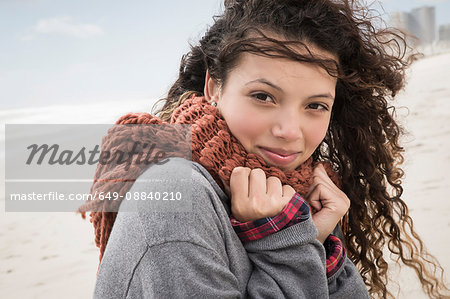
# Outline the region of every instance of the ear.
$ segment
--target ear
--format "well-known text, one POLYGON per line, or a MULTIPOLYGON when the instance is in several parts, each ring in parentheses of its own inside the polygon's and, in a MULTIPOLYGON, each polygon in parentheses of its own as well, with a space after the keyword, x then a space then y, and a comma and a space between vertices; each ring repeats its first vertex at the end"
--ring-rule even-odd
POLYGON ((220 89, 219 85, 214 79, 210 77, 209 72, 210 71, 207 71, 205 77, 205 81, 204 92, 205 98, 209 101, 214 101, 217 103, 219 99, 219 93, 220 89))

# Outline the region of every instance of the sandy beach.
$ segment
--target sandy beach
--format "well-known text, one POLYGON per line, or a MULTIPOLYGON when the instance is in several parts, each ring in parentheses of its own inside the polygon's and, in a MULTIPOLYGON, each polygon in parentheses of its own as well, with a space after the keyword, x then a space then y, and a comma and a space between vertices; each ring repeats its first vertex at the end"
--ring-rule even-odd
MULTIPOLYGON (((450 168, 450 88, 448 81, 450 66, 450 53, 423 58, 415 63, 409 73, 409 82, 405 90, 398 96, 397 113, 408 134, 402 140, 406 150, 404 167, 405 171, 403 200, 408 204, 416 229, 430 252, 437 257, 446 271, 446 281, 450 282, 450 202, 450 177, 447 173, 450 168)), ((88 220, 83 221, 80 216, 73 213, 41 213, 37 212, 19 213, 5 213, 4 204, 4 156, 1 157, 1 169, 0 256, 1 261, 0 282, 0 298, 91 298, 94 288, 98 263, 98 251, 95 246, 93 229, 88 220)), ((419 283, 414 274, 401 268, 401 274, 392 273, 393 280, 398 282, 402 290, 399 298, 427 298, 422 292, 419 283)), ((150 105, 141 104, 131 107, 121 106, 113 110, 100 121, 114 122, 118 115, 131 111, 141 111, 150 105)), ((68 113, 61 122, 72 123, 68 113)), ((83 118, 89 124, 89 115, 94 115, 95 111, 83 118)), ((6 118, 6 123, 15 121, 10 118, 6 118)), ((36 123, 44 119, 36 116, 36 123)), ((57 109, 51 110, 47 113, 56 113, 57 109)), ((92 111, 92 107, 88 107, 83 109, 92 111)), ((6 115, 13 112, 0 112, 6 115)))

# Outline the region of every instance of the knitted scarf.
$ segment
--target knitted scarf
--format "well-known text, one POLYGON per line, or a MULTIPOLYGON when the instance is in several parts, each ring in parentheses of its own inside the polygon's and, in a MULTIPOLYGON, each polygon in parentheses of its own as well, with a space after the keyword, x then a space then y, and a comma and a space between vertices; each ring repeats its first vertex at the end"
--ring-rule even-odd
MULTIPOLYGON (((192 97, 183 102, 172 114, 170 124, 190 124, 192 129, 192 140, 174 126, 164 126, 164 130, 158 130, 157 124, 167 124, 156 117, 146 113, 134 114, 128 114, 120 118, 115 124, 121 125, 130 124, 150 124, 154 126, 144 126, 146 131, 141 131, 138 126, 116 126, 110 129, 107 135, 102 138, 101 152, 129 152, 131 147, 136 144, 148 144, 157 142, 158 149, 163 152, 169 157, 180 157, 189 158, 192 154, 192 161, 198 162, 209 172, 220 187, 224 189, 223 181, 229 186, 231 171, 238 166, 243 166, 251 169, 260 168, 265 172, 266 177, 273 176, 278 177, 282 183, 292 186, 296 192, 303 195, 307 194, 312 181, 311 175, 315 164, 311 157, 296 169, 284 172, 278 168, 266 164, 262 157, 247 152, 238 140, 231 133, 225 121, 220 114, 217 108, 213 106, 203 97, 192 97), (192 152, 184 152, 179 150, 180 144, 186 143, 186 147, 180 146, 189 149, 192 144, 192 152), (149 135, 151 129, 155 130, 149 135)), ((136 163, 138 158, 136 154, 131 165, 112 163, 99 163, 95 175, 94 182, 91 188, 91 194, 109 193, 116 192, 120 195, 125 194, 131 187, 133 183, 149 166, 143 163, 136 163)), ((100 200, 97 198, 85 204, 78 209, 84 219, 86 212, 91 211, 91 221, 94 225, 96 246, 100 248, 100 261, 103 255, 120 203, 120 199, 113 201, 100 200)), ((324 163, 327 173, 336 185, 340 186, 338 176, 331 168, 330 163, 324 163)), ((157 158, 154 153, 152 158, 157 158)))

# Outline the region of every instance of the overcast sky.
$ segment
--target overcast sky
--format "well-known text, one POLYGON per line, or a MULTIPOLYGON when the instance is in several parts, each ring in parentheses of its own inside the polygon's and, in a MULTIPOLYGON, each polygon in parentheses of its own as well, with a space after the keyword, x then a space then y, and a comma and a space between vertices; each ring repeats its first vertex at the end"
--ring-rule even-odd
MULTIPOLYGON (((0 0, 0 109, 98 101, 122 101, 145 98, 158 98, 164 95, 171 83, 175 80, 180 59, 183 53, 188 52, 188 41, 196 42, 208 25, 212 23, 212 16, 221 11, 222 1, 216 0, 164 1, 134 0, 130 1, 98 0, 0 0)), ((432 5, 436 7, 437 25, 450 23, 450 1, 400 0, 386 0, 382 1, 387 12, 399 10, 408 11, 413 8, 425 5, 432 5)))

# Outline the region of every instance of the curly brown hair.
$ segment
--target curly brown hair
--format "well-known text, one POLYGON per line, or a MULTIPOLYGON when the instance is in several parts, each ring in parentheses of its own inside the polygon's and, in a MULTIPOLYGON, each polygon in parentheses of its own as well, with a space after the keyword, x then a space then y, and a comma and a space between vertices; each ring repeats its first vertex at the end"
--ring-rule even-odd
POLYGON ((173 110, 194 93, 201 96, 205 83, 205 74, 208 69, 212 78, 222 85, 226 84, 227 74, 236 66, 241 53, 245 52, 268 57, 280 57, 302 62, 318 63, 332 75, 337 77, 336 96, 329 128, 326 137, 313 155, 315 159, 331 162, 341 177, 343 190, 352 201, 344 228, 346 245, 349 256, 357 266, 372 296, 387 298, 393 296, 386 286, 388 282, 388 263, 383 251, 385 247, 404 264, 415 270, 425 292, 432 298, 450 298, 448 290, 443 281, 443 270, 436 259, 425 251, 422 241, 415 231, 407 206, 401 198, 403 190, 401 183, 402 176, 403 148, 398 142, 403 130, 394 119, 395 108, 389 104, 404 86, 406 69, 414 59, 414 55, 406 55, 407 46, 404 34, 392 28, 381 28, 377 22, 381 20, 369 7, 357 1, 309 0, 225 0, 225 12, 217 17, 197 46, 191 46, 191 51, 182 58, 178 78, 170 89, 164 104, 157 112, 162 120, 169 121, 173 110), (308 43, 338 56, 339 63, 319 59, 311 55, 301 55, 291 46, 300 45, 306 48, 308 43), (273 34, 284 38, 280 40, 272 38, 273 34))

